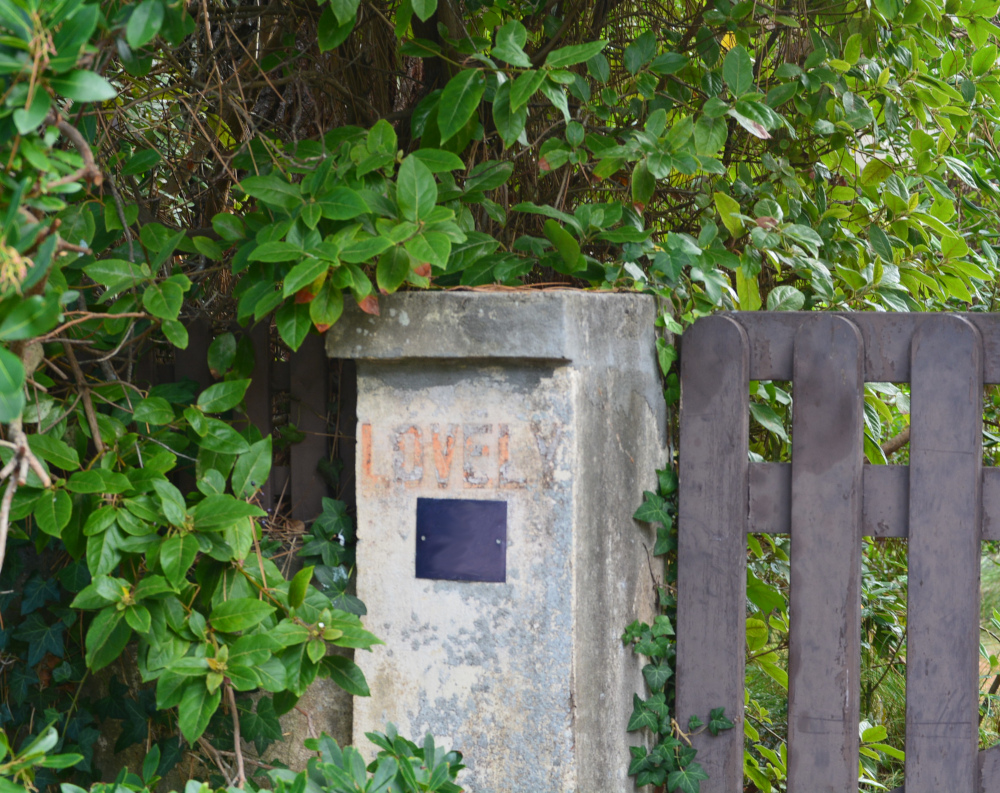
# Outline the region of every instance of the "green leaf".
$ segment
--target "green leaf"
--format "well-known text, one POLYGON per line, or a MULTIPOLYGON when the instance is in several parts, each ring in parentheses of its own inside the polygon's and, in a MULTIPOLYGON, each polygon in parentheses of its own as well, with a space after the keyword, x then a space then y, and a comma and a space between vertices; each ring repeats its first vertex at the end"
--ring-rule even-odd
POLYGON ((668 527, 672 525, 672 519, 667 510, 667 503, 664 498, 652 492, 646 491, 644 494, 644 502, 634 514, 633 519, 639 521, 651 523, 659 523, 668 527))
POLYGON ((216 261, 223 259, 225 255, 225 249, 215 241, 208 237, 198 235, 193 237, 191 241, 198 253, 209 259, 216 261))
POLYGON ((272 439, 270 435, 251 445, 249 451, 239 456, 234 466, 232 477, 232 488, 237 497, 241 499, 249 499, 264 485, 270 472, 272 462, 272 439))
POLYGON ((77 69, 60 78, 53 77, 48 80, 49 84, 58 94, 78 102, 88 102, 107 101, 113 99, 117 96, 117 91, 105 78, 91 71, 77 69))
POLYGON ((219 604, 212 610, 209 620, 214 629, 226 633, 230 633, 249 629, 257 626, 265 619, 276 611, 275 607, 263 601, 253 598, 235 598, 219 604))
POLYGON ((168 280, 161 283, 149 286, 143 294, 143 305, 153 316, 163 319, 176 320, 183 304, 185 290, 177 281, 168 280))
POLYGON ((329 0, 329 4, 340 23, 345 24, 352 21, 356 18, 358 6, 361 0, 329 0))
POLYGON ((169 402, 161 397, 149 397, 136 403, 133 414, 133 419, 137 422, 161 426, 171 423, 176 417, 169 402))
POLYGON ((644 65, 652 60, 656 53, 657 43, 657 37, 651 30, 647 30, 632 41, 625 49, 623 55, 623 62, 626 69, 632 75, 636 74, 644 65))
POLYGON ((725 707, 720 707, 710 710, 708 729, 712 735, 718 735, 719 732, 734 728, 734 723, 724 716, 725 707))
POLYGON ((134 175, 143 174, 158 164, 163 159, 158 151, 151 149, 143 149, 134 153, 129 159, 126 165, 122 167, 122 175, 134 175))
POLYGON ((608 40, 597 40, 590 42, 562 47, 551 51, 546 58, 545 65, 552 68, 560 68, 584 62, 601 52, 608 44, 608 40))
POLYGON ((328 4, 323 10, 317 26, 317 40, 320 51, 324 53, 336 48, 345 41, 352 31, 356 23, 356 16, 351 16, 345 23, 340 23, 332 7, 328 4))
POLYGON ((184 527, 186 519, 186 505, 184 497, 176 486, 166 480, 153 480, 153 487, 159 497, 164 515, 169 523, 178 527, 184 527))
POLYGON ((163 24, 164 16, 164 8, 161 0, 143 0, 132 12, 126 27, 126 41, 133 50, 141 48, 155 37, 163 24))
POLYGON ((787 691, 788 685, 788 676, 787 671, 776 665, 762 659, 758 659, 757 662, 766 674, 769 676, 783 688, 787 691))
POLYGON ((652 197, 656 187, 656 181, 649 169, 646 158, 638 161, 634 167, 631 178, 631 190, 632 200, 634 204, 638 204, 644 207, 652 197))
POLYGON ((304 252, 300 247, 284 241, 271 241, 257 246, 249 256, 249 261, 273 262, 297 261, 303 257, 304 252))
POLYGON ((108 606, 101 610, 94 618, 87 633, 85 641, 86 651, 85 659, 88 667, 93 671, 98 671, 119 658, 133 632, 124 619, 124 614, 113 606, 108 606))
POLYGON ((451 152, 438 149, 425 148, 416 150, 411 155, 421 162, 433 173, 449 172, 455 170, 464 170, 466 167, 465 163, 458 156, 451 152))
POLYGON ((60 537, 62 531, 69 522, 72 512, 72 501, 69 495, 65 490, 60 489, 53 491, 44 491, 35 503, 34 510, 34 516, 40 530, 54 537, 60 537))
POLYGON ((112 524, 105 531, 89 536, 86 543, 86 555, 88 567, 93 575, 108 574, 114 570, 121 560, 120 546, 123 539, 117 525, 112 524))
POLYGON ((413 11, 421 21, 426 22, 435 12, 437 8, 437 0, 409 0, 413 11))
POLYGON ((241 182, 242 189, 249 195, 265 203, 278 208, 289 210, 293 209, 302 203, 301 190, 299 186, 291 184, 276 174, 272 173, 267 175, 250 176, 241 182))
POLYGON ((513 81, 510 96, 510 108, 515 111, 524 106, 528 101, 539 89, 545 80, 546 74, 544 71, 525 71, 513 81))
POLYGON ((484 93, 486 84, 484 74, 479 70, 464 70, 451 79, 445 87, 439 99, 437 120, 442 144, 449 140, 463 128, 476 112, 484 93))
POLYGON ((671 772, 667 779, 667 789, 673 793, 678 790, 681 793, 699 793, 700 785, 700 781, 709 779, 709 777, 698 763, 690 763, 689 765, 671 772))
POLYGON ((235 242, 243 239, 245 232, 243 221, 238 217, 232 214, 226 213, 219 213, 214 216, 212 220, 212 226, 214 231, 224 240, 228 242, 235 242))
POLYGON ((493 103, 493 120, 506 148, 510 147, 524 131, 527 119, 527 106, 523 105, 515 110, 511 105, 512 82, 507 81, 498 88, 493 103))
POLYGON ((774 587, 757 578, 752 571, 747 571, 747 598, 752 603, 764 614, 769 614, 776 609, 781 610, 787 609, 787 602, 784 596, 774 587))
POLYGON ((729 50, 723 62, 723 77, 732 94, 736 97, 742 96, 750 91, 753 87, 753 64, 747 51, 742 45, 738 45, 729 50))
POLYGON ((324 669, 337 685, 352 695, 365 697, 370 696, 370 691, 362 671, 351 659, 337 655, 326 655, 322 661, 324 669))
POLYGON ((572 273, 586 268, 586 261, 580 251, 580 246, 576 239, 555 220, 550 219, 545 221, 544 228, 545 235, 555 246, 563 260, 567 272, 572 273))
POLYGON ((42 122, 48 114, 51 107, 51 100, 48 94, 43 90, 37 88, 30 104, 26 107, 14 111, 13 119, 19 134, 27 135, 33 132, 42 122))
POLYGON ((948 235, 941 238, 941 250, 942 256, 946 259, 958 258, 967 255, 969 251, 969 247, 962 238, 952 235, 948 235))
POLYGON ((161 324, 161 329, 164 335, 173 346, 179 349, 187 349, 189 338, 187 330, 181 322, 173 319, 164 319, 161 324))
POLYGON ((769 293, 767 301, 767 310, 772 311, 797 311, 803 308, 805 297, 802 292, 792 286, 786 285, 776 287, 769 293))
POLYGON ((571 122, 571 116, 569 112, 567 95, 563 86, 554 82, 550 79, 546 79, 539 87, 541 91, 558 110, 562 113, 564 120, 567 124, 571 122))
POLYGON ((852 66, 859 60, 861 52, 861 35, 856 33, 849 37, 844 47, 843 59, 852 66))
POLYGON ((335 187, 329 193, 325 193, 317 198, 317 203, 324 217, 333 220, 343 220, 352 219, 371 211, 359 193, 354 190, 344 187, 335 187))
POLYGON ((390 294, 394 292, 399 288, 409 275, 411 270, 411 256, 402 245, 396 245, 381 255, 376 268, 376 280, 379 288, 390 294))
POLYGON ((159 560, 161 568, 167 581, 176 589, 180 588, 184 581, 187 573, 192 566, 199 549, 197 540, 193 535, 187 534, 165 538, 161 546, 159 560))
POLYGON ((658 728, 659 718, 653 711, 649 710, 639 696, 634 694, 634 708, 626 729, 630 732, 642 729, 647 728, 655 732, 658 728))
POLYGON ((343 310, 343 295, 341 290, 333 284, 331 279, 326 280, 320 290, 309 304, 309 316, 318 331, 323 332, 340 318, 343 310))
POLYGON ((67 471, 72 471, 80 467, 80 461, 77 452, 65 442, 50 435, 41 435, 35 434, 28 437, 29 446, 36 456, 57 467, 67 471))
POLYGON ((790 441, 789 440, 780 418, 770 406, 760 403, 750 403, 750 409, 751 415, 760 425, 786 442, 790 441))
POLYGON ((21 622, 14 633, 15 638, 25 642, 29 645, 27 660, 28 666, 33 666, 43 660, 47 652, 61 658, 64 656, 63 634, 66 625, 60 620, 55 620, 52 624, 48 624, 39 612, 33 612, 21 622))
POLYGON ((251 382, 250 378, 240 380, 228 380, 211 385, 200 394, 196 404, 206 413, 220 413, 231 409, 240 404, 251 382))
POLYGON ((867 743, 882 742, 886 738, 888 733, 886 727, 881 725, 877 725, 864 730, 861 737, 862 742, 867 743))
POLYGON ((263 517, 267 514, 259 507, 239 500, 230 495, 222 494, 208 496, 196 505, 192 511, 195 527, 204 531, 218 530, 226 526, 231 525, 249 517, 263 517))
POLYGON ((893 169, 891 165, 885 161, 878 158, 872 158, 865 166, 862 171, 860 178, 861 185, 867 186, 880 184, 893 174, 893 169))
POLYGON ((5 348, 0 347, 0 422, 7 423, 20 416, 25 404, 25 396, 23 391, 25 380, 24 368, 19 358, 5 348))
POLYGON ((438 197, 438 188, 430 169, 419 159, 411 155, 406 158, 400 166, 397 181, 397 201, 404 218, 413 222, 423 221, 433 211, 438 197))
POLYGON ((184 691, 179 704, 179 712, 178 725, 184 737, 192 746, 204 732, 211 718, 218 708, 221 698, 221 687, 210 693, 202 680, 198 679, 188 683, 184 691))
POLYGON ((288 597, 289 605, 293 608, 299 608, 303 603, 314 572, 314 565, 302 568, 294 577, 290 583, 288 597))
POLYGON ((328 260, 309 258, 293 267, 284 280, 283 289, 283 296, 287 298, 295 295, 298 291, 312 283, 329 269, 330 265, 328 260))
POLYGON ((126 608, 124 613, 126 622, 130 628, 140 634, 148 634, 151 627, 151 615, 148 609, 139 603, 126 608))
POLYGON ((523 49, 527 39, 527 31, 523 24, 516 20, 511 20, 498 29, 496 35, 496 45, 492 48, 491 55, 514 66, 524 68, 532 68, 532 62, 523 49))
POLYGON ((872 224, 868 230, 869 240, 875 253, 889 264, 893 264, 893 252, 890 240, 883 230, 878 225, 872 224))
POLYGON ((301 304, 288 301, 275 313, 275 322, 280 336, 293 351, 297 351, 308 334, 311 324, 308 304, 301 304))
POLYGON ((673 672, 668 663, 663 660, 656 664, 647 664, 642 671, 647 684, 651 691, 656 692, 662 691, 673 672))
POLYGON ((451 241, 446 235, 440 232, 429 231, 418 235, 406 242, 405 248, 415 260, 432 264, 442 269, 446 268, 451 250, 451 241))
POLYGON ((994 66, 997 60, 998 49, 995 44, 990 43, 976 50, 971 62, 973 75, 977 77, 984 75, 994 66))
POLYGON ((103 469, 93 469, 73 473, 66 486, 71 492, 80 493, 92 493, 110 495, 122 493, 131 488, 131 482, 124 475, 103 469))

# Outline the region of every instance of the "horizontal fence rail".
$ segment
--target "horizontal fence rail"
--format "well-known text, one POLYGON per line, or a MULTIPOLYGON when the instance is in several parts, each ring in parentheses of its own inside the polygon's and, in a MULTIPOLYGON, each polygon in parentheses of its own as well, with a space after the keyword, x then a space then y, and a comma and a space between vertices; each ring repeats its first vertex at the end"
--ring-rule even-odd
MULTIPOLYGON (((864 341, 864 378, 866 382, 911 382, 910 343, 917 329, 925 322, 938 320, 945 315, 922 313, 880 313, 868 312, 842 315, 858 328, 864 341)), ((748 335, 750 380, 792 380, 794 338, 799 327, 807 318, 816 316, 815 312, 736 312, 722 315, 735 318, 748 335)), ((970 313, 949 315, 965 319, 979 331, 983 346, 983 381, 987 384, 1000 384, 1000 314, 970 313)))
POLYGON ((791 534, 788 793, 854 793, 858 790, 860 665, 860 569, 862 536, 909 538, 905 793, 983 793, 1000 790, 1000 746, 978 753, 979 564, 982 540, 1000 539, 1000 469, 982 466, 983 385, 1000 382, 1000 315, 861 314, 748 312, 718 315, 699 320, 685 334, 682 347, 677 620, 677 716, 681 721, 723 705, 736 727, 718 736, 694 735, 699 760, 710 777, 700 788, 706 793, 742 792, 746 534, 791 534), (910 465, 866 465, 863 454, 864 382, 911 383, 910 465), (793 400, 792 463, 749 463, 749 380, 792 380, 793 400))

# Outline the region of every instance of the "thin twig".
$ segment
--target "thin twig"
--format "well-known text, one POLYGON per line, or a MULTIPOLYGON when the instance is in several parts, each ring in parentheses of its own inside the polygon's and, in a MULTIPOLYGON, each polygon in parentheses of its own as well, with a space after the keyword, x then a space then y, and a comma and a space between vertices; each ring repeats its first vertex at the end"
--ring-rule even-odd
POLYGON ((46 189, 50 189, 83 179, 89 181, 98 186, 102 184, 103 176, 100 168, 96 165, 90 145, 79 131, 72 125, 61 119, 55 119, 51 114, 44 122, 50 124, 54 121, 59 131, 71 141, 83 159, 85 164, 75 172, 50 183, 46 183, 46 189))
POLYGON ((80 389, 84 405, 84 410, 98 455, 104 455, 105 449, 101 436, 92 399, 83 373, 70 345, 63 341, 63 347, 75 378, 80 389))
POLYGON ((233 782, 231 770, 223 761, 218 750, 214 747, 203 737, 199 737, 198 742, 201 747, 209 754, 222 774, 226 782, 227 786, 232 786, 233 782))
POLYGON ((240 788, 245 788, 246 782, 246 778, 241 743, 241 738, 240 723, 238 715, 234 690, 230 684, 226 682, 225 687, 230 705, 233 724, 234 736, 234 750, 237 767, 237 775, 236 786, 240 788))
POLYGON ((121 224, 123 233, 127 241, 130 263, 135 263, 134 246, 134 240, 133 235, 126 218, 124 210, 124 206, 113 175, 109 171, 108 176, 108 182, 116 210, 117 216, 121 224))
POLYGON ((50 488, 52 483, 48 475, 30 449, 19 417, 9 423, 9 436, 15 448, 11 461, 0 472, 0 480, 6 477, 8 481, 0 506, 0 571, 2 571, 5 555, 10 522, 10 511, 13 499, 19 486, 26 484, 29 468, 36 474, 45 488, 50 488))

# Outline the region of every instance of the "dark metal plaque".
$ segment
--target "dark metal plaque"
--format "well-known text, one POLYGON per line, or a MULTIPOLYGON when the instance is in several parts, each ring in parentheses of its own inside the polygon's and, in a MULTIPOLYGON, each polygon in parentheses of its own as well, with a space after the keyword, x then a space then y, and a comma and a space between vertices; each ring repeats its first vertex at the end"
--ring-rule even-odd
POLYGON ((463 581, 506 582, 506 554, 507 504, 503 501, 417 498, 416 578, 463 581))

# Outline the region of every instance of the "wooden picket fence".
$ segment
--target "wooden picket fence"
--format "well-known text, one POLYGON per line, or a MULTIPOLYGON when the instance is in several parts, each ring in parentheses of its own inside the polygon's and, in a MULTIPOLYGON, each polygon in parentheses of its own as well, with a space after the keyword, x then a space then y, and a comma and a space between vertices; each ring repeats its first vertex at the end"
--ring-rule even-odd
POLYGON ((908 538, 908 565, 905 793, 983 793, 1000 790, 1000 746, 978 752, 980 540, 1000 539, 1000 468, 982 466, 983 385, 1000 383, 1000 314, 729 313, 699 320, 684 334, 682 348, 677 633, 677 715, 681 721, 723 705, 736 727, 717 736, 695 735, 698 759, 709 776, 702 793, 738 793, 743 790, 746 534, 752 532, 791 534, 790 627, 788 718, 788 793, 846 793, 858 790, 862 536, 908 538), (863 399, 865 382, 909 382, 911 387, 910 465, 863 465, 863 399), (793 381, 792 463, 748 463, 750 380, 793 381))
MULTIPOLYGON (((276 413, 287 414, 287 422, 305 434, 304 439, 289 446, 287 455, 280 455, 261 491, 260 504, 268 510, 282 504, 282 513, 293 520, 310 521, 320 514, 323 496, 328 495, 328 485, 318 472, 317 463, 329 454, 333 446, 334 432, 330 425, 329 414, 337 412, 336 400, 341 400, 344 408, 340 413, 340 425, 353 429, 354 393, 353 366, 348 362, 331 364, 326 355, 322 337, 308 336, 299 350, 281 359, 268 323, 260 323, 248 332, 253 345, 255 363, 251 384, 246 394, 247 418, 265 436, 274 433, 276 413)), ((137 365, 137 379, 149 385, 172 382, 185 377, 195 380, 202 389, 214 382, 207 361, 208 348, 215 336, 212 323, 205 319, 195 319, 186 323, 190 342, 185 350, 176 350, 173 363, 162 364, 151 355, 137 365)), ((353 438, 336 449, 344 462, 342 485, 345 492, 353 493, 353 438)), ((245 332, 234 326, 236 335, 245 332)))

